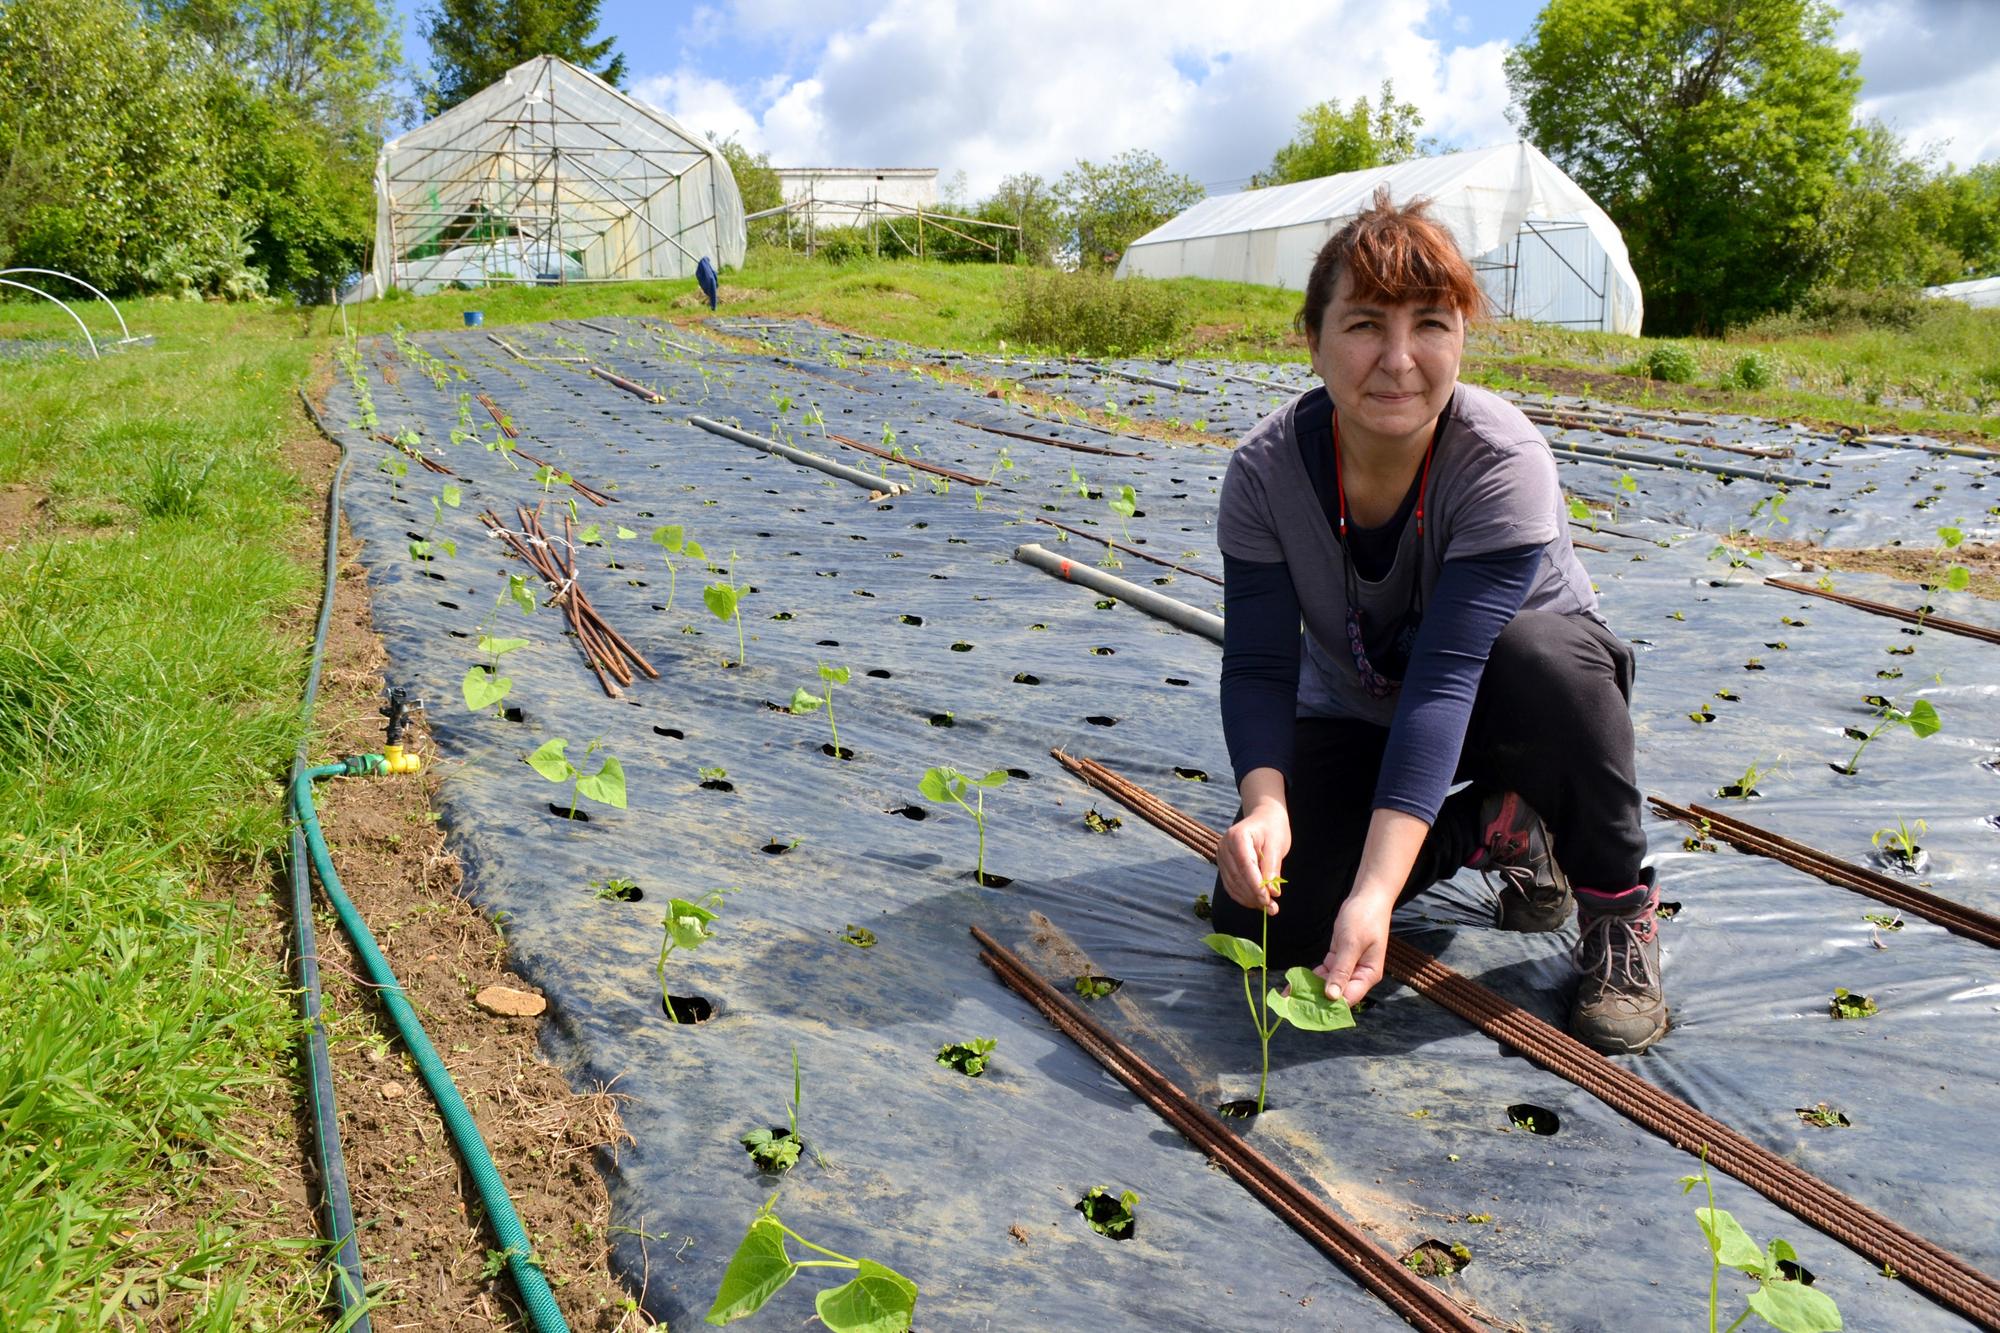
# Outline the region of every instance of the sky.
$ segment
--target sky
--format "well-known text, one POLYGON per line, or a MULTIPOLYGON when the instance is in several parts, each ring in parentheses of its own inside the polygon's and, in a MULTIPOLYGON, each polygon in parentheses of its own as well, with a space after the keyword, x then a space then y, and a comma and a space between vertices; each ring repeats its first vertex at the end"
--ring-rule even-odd
MULTIPOLYGON (((603 0, 599 26, 627 57, 627 89, 697 132, 735 137, 779 166, 937 166, 945 183, 962 171, 967 198, 984 197, 1007 175, 1028 170, 1052 180, 1080 158, 1101 162, 1128 148, 1148 148, 1216 194, 1237 190, 1291 137, 1300 110, 1322 100, 1372 96, 1385 78, 1424 114, 1425 131, 1455 149, 1512 141, 1502 63, 1507 47, 1528 33, 1541 0, 1266 0, 1237 20, 1205 0, 709 0, 603 0)), ((1847 0, 1836 40, 1861 54, 1861 115, 1882 118, 1910 141, 1961 167, 2000 157, 2000 0, 1847 0)), ((406 58, 419 65, 428 59, 416 16, 422 0, 399 0, 406 58)))

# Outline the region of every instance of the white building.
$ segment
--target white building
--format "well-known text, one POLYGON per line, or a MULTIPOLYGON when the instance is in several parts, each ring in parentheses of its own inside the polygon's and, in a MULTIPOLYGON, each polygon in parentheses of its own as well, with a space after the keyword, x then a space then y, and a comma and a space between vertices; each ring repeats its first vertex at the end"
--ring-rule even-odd
POLYGON ((783 199, 787 205, 802 205, 790 213, 794 224, 820 228, 858 225, 874 213, 898 214, 920 210, 935 210, 938 204, 938 168, 856 168, 808 167, 776 169, 783 199))
POLYGON ((1206 199, 1133 242, 1119 263, 1117 276, 1198 276, 1302 290, 1318 250, 1341 225, 1368 207, 1379 185, 1399 204, 1424 196, 1432 201, 1431 215, 1449 230, 1471 260, 1495 312, 1502 317, 1637 335, 1644 302, 1620 232, 1594 201, 1536 148, 1523 142, 1486 149, 1421 158, 1389 166, 1206 199))

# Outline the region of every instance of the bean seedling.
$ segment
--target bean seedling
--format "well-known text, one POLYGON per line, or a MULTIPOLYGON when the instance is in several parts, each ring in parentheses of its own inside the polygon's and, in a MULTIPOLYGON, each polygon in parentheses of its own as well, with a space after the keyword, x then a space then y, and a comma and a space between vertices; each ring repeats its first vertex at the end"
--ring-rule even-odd
POLYGON ((499 595, 486 621, 480 628, 478 642, 480 651, 489 655, 489 663, 470 667, 462 681, 462 695, 469 711, 478 712, 490 707, 499 708, 511 689, 512 679, 498 674, 499 657, 527 645, 527 639, 491 637, 488 632, 502 605, 511 597, 525 615, 532 614, 536 606, 534 595, 527 587, 524 575, 509 575, 507 585, 499 595))
POLYGON ((1112 1239, 1129 1239, 1134 1232, 1139 1195, 1128 1188, 1114 1197, 1106 1186, 1092 1186, 1074 1207, 1083 1215, 1093 1231, 1112 1239))
POLYGON ((668 956, 677 948, 695 949, 712 936, 708 927, 716 918, 724 897, 733 890, 716 889, 694 901, 678 898, 670 899, 663 922, 663 941, 656 968, 664 1008, 670 1020, 678 1025, 681 1021, 667 992, 666 969, 668 956))
POLYGON ((703 591, 704 604, 715 618, 725 622, 734 620, 739 642, 738 667, 744 665, 746 658, 740 612, 740 605, 744 590, 734 583, 733 572, 736 554, 733 550, 729 567, 725 575, 727 582, 706 585, 703 591))
MULTIPOLYGON (((586 775, 566 757, 567 738, 553 737, 539 747, 526 760, 541 776, 554 783, 572 783, 572 797, 567 818, 575 819, 579 798, 588 799, 620 809, 628 809, 625 777, 622 765, 614 756, 607 755, 596 773, 586 775)), ((601 747, 600 738, 591 740, 584 753, 586 757, 601 747)))
POLYGON ((938 1064, 952 1068, 969 1077, 979 1077, 984 1073, 991 1054, 997 1045, 997 1038, 974 1038, 967 1041, 948 1043, 939 1049, 936 1058, 938 1064))
POLYGON ((781 1174, 795 1165, 804 1146, 798 1127, 802 1104, 802 1084, 796 1048, 791 1050, 794 1079, 794 1096, 788 1107, 788 1129, 781 1131, 760 1127, 741 1136, 739 1140, 760 1170, 774 1174, 781 1174))
MULTIPOLYGON (((1263 942, 1253 942, 1241 937, 1216 933, 1203 937, 1209 948, 1237 964, 1241 968, 1245 995, 1262 1049, 1262 1063, 1256 1111, 1260 1116, 1265 1106, 1269 1066, 1269 1045, 1271 1037, 1286 1020, 1305 1031, 1336 1031, 1355 1026, 1349 1007, 1342 996, 1328 994, 1324 980, 1306 967, 1293 967, 1285 973, 1289 994, 1267 987, 1261 1008, 1251 989, 1250 972, 1258 969, 1262 986, 1268 987, 1267 945, 1269 916, 1263 916, 1263 942)), ((1283 884, 1282 878, 1274 875, 1264 886, 1275 889, 1283 884)))
POLYGON ((682 525, 673 524, 657 527, 652 534, 652 541, 662 549, 662 557, 670 574, 670 588, 664 610, 671 611, 677 585, 677 568, 671 556, 678 554, 706 562, 706 553, 698 542, 686 537, 682 525))
POLYGON ((874 1261, 846 1256, 811 1242, 781 1222, 774 1208, 777 1195, 773 1194, 756 1215, 726 1270, 718 1293, 704 1321, 723 1326, 756 1313, 803 1268, 833 1268, 853 1271, 856 1275, 842 1285, 817 1292, 814 1305, 820 1322, 832 1333, 899 1333, 910 1328, 920 1289, 904 1275, 874 1261), (784 1246, 787 1238, 827 1258, 793 1260, 784 1246))
POLYGON ((1935 707, 1928 700, 1919 698, 1904 712, 1885 700, 1880 703, 1877 714, 1879 721, 1873 729, 1862 736, 1854 754, 1845 765, 1828 764, 1837 772, 1850 776, 1858 774, 1858 761, 1862 753, 1875 738, 1892 725, 1906 726, 1919 740, 1935 734, 1941 729, 1941 721, 1935 707))
POLYGON ((1706 1189, 1708 1206, 1694 1210, 1711 1252, 1711 1278, 1709 1292, 1709 1331, 1715 1333, 1718 1327, 1720 1271, 1725 1264, 1757 1280, 1759 1288, 1749 1295, 1746 1308, 1727 1328, 1727 1333, 1733 1333, 1753 1314, 1783 1333, 1832 1333, 1844 1326, 1835 1301, 1790 1275, 1800 1272, 1796 1252, 1788 1242, 1775 1238, 1767 1248, 1760 1248, 1730 1213, 1714 1207, 1714 1189, 1706 1167, 1706 1149, 1704 1145, 1699 1174, 1680 1178, 1684 1195, 1699 1184, 1706 1189))
POLYGON ((987 878, 983 868, 984 862, 985 832, 983 810, 983 794, 985 789, 997 789, 1006 783, 1008 776, 1005 770, 994 770, 979 778, 972 778, 949 766, 938 766, 927 770, 920 781, 919 790, 928 799, 939 802, 951 799, 974 817, 978 832, 978 845, 975 878, 984 883, 987 878), (974 801, 969 803, 965 798, 968 792, 973 793, 974 801))
MULTIPOLYGON (((461 502, 461 491, 459 486, 448 484, 443 486, 440 494, 433 497, 433 519, 422 538, 410 542, 409 549, 413 558, 427 561, 432 558, 432 543, 430 538, 442 521, 444 507, 458 508, 461 502)), ((440 544, 451 558, 456 558, 457 550, 455 542, 445 538, 440 544)))
POLYGON ((806 715, 825 707, 832 736, 832 752, 837 759, 847 757, 839 744, 832 700, 833 686, 847 684, 850 678, 850 669, 844 666, 830 666, 820 662, 817 673, 824 684, 825 695, 814 695, 802 687, 796 687, 790 703, 790 711, 796 715, 806 715))

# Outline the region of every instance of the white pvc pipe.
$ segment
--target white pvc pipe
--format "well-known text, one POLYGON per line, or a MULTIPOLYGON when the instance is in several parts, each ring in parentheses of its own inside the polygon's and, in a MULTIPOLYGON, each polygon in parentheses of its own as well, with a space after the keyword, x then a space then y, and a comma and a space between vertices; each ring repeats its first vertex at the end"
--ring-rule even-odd
POLYGON ((27 267, 0 269, 0 278, 9 274, 24 273, 41 274, 60 277, 82 286, 110 306, 120 325, 123 343, 133 341, 122 315, 115 303, 104 293, 87 282, 70 274, 59 271, 27 267))
POLYGON ((101 360, 101 355, 86 325, 71 307, 53 295, 24 283, 5 278, 0 278, 0 285, 15 287, 43 297, 53 302, 69 314, 83 334, 94 358, 101 360))

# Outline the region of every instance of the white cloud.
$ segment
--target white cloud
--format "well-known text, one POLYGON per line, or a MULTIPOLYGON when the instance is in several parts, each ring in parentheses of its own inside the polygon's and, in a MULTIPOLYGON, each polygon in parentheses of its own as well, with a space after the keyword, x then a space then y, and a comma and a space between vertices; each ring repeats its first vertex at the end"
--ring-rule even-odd
POLYGON ((1236 187, 1290 137, 1299 111, 1320 100, 1372 96, 1384 78, 1394 78, 1397 95, 1420 106, 1428 131, 1466 147, 1508 140, 1501 42, 1448 49, 1424 31, 1443 0, 1389 7, 1370 0, 1285 0, 1260 7, 1253 21, 1222 25, 1214 6, 1194 0, 1104 0, 1088 5, 1026 0, 1009 5, 902 0, 865 7, 854 0, 739 0, 729 18, 745 35, 786 45, 791 73, 734 89, 690 70, 640 80, 648 96, 692 128, 734 130, 781 165, 907 165, 966 171, 973 195, 988 194, 1007 173, 1032 170, 1053 179, 1080 157, 1100 161, 1131 147, 1155 150, 1174 168, 1223 191, 1236 187), (728 116, 754 116, 755 132, 728 116))
POLYGON ((1989 0, 1851 0, 1839 28, 1839 43, 1860 52, 1863 87, 1858 113, 1887 122, 1915 148, 1937 144, 1945 159, 1962 167, 2000 158, 2000 128, 1991 109, 2000 102, 2000 47, 1993 41, 1995 10, 1989 0))
POLYGON ((666 112, 690 132, 698 136, 712 133, 719 138, 737 137, 754 152, 761 147, 762 131, 758 116, 746 106, 732 87, 721 81, 684 68, 674 73, 646 76, 633 82, 628 91, 640 101, 666 112))

